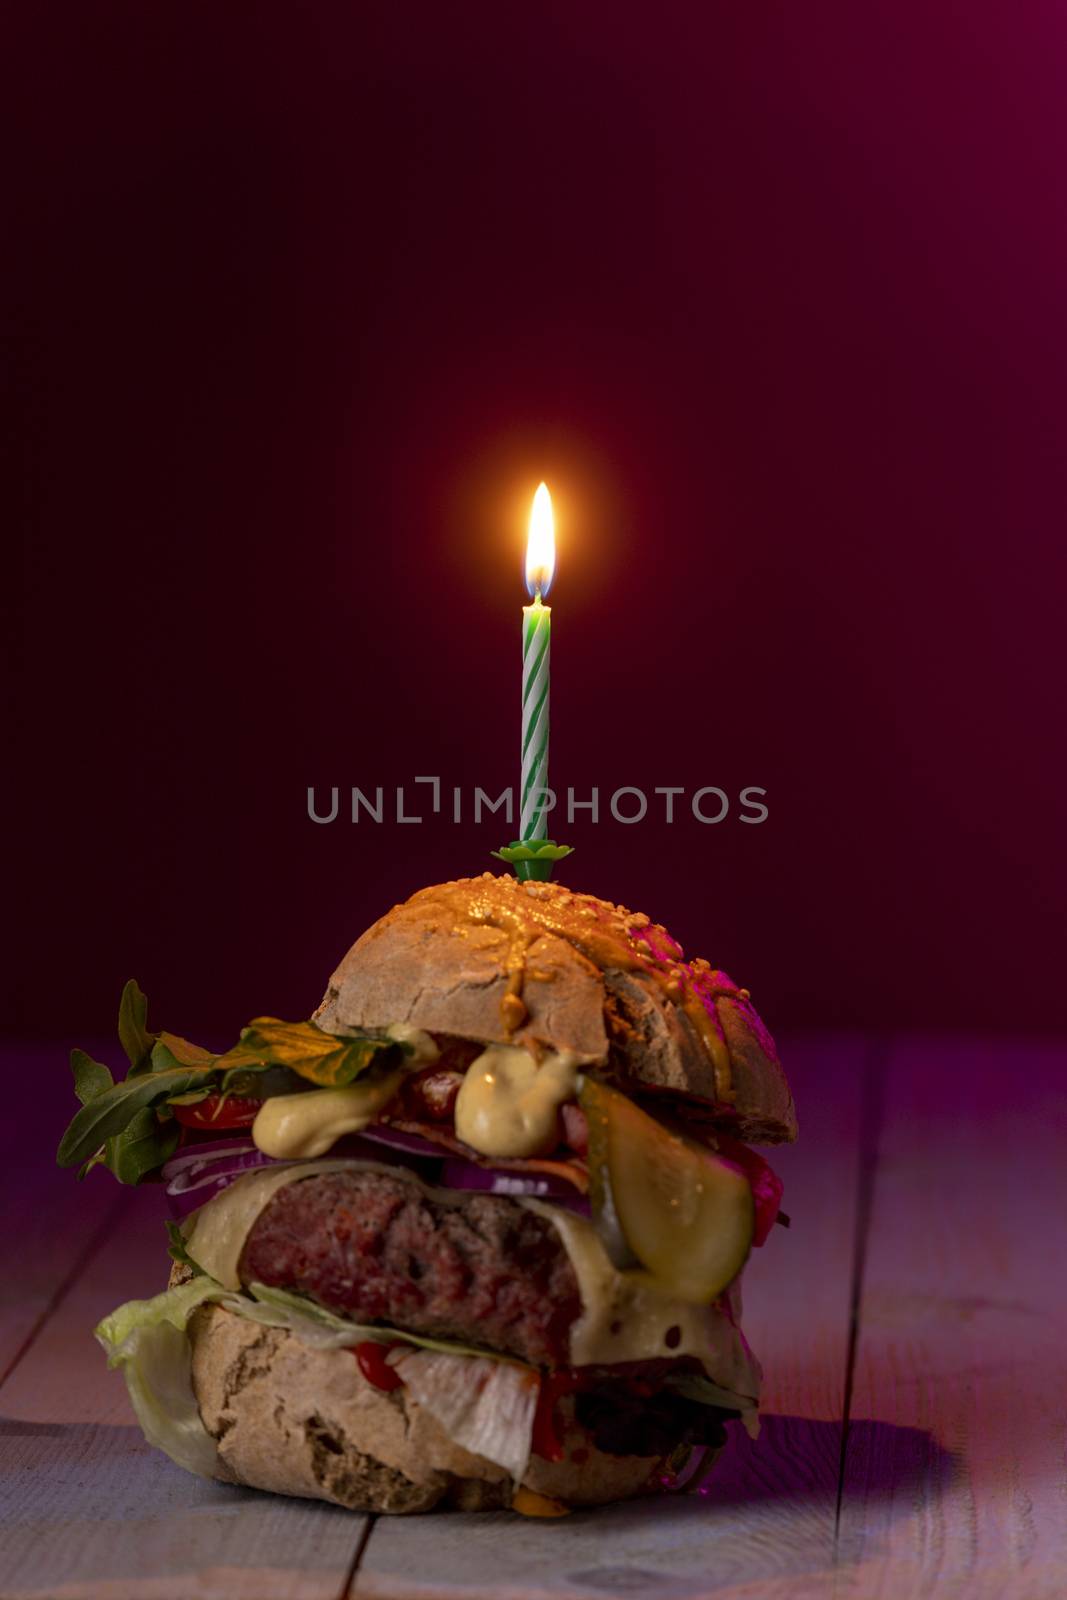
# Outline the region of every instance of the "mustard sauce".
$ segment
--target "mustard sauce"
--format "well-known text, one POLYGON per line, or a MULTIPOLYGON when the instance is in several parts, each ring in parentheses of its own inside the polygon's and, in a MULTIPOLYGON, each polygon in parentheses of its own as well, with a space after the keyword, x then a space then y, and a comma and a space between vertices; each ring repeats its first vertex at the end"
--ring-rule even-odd
POLYGON ((252 1125, 252 1141, 264 1154, 279 1159, 313 1159, 323 1155, 344 1135, 359 1132, 370 1124, 399 1087, 403 1072, 398 1070, 383 1078, 336 1089, 323 1089, 290 1095, 279 1095, 265 1100, 252 1125))
POLYGON ((503 964, 508 980, 501 1004, 502 1027, 510 1038, 529 1015, 523 997, 529 948, 545 934, 565 941, 598 968, 644 973, 657 984, 664 998, 682 1011, 704 1046, 712 1066, 717 1096, 722 1103, 733 1100, 730 1057, 715 1008, 716 990, 708 962, 685 963, 681 949, 661 925, 652 924, 647 916, 550 882, 527 881, 486 873, 477 878, 459 880, 420 891, 412 900, 431 899, 448 907, 460 932, 479 927, 497 928, 507 936, 503 964))
POLYGON ((410 1024, 404 1023, 393 1023, 385 1029, 386 1036, 404 1046, 407 1053, 406 1068, 411 1070, 432 1064, 438 1060, 440 1053, 439 1049, 431 1034, 410 1024))
POLYGON ((512 1510, 528 1517, 552 1518, 565 1516, 570 1513, 570 1507, 558 1500, 543 1495, 524 1486, 520 1486, 515 1492, 512 1501, 512 1510))
POLYGON ((482 1154, 499 1158, 523 1158, 551 1152, 559 1141, 559 1106, 574 1098, 582 1059, 576 1052, 545 1053, 540 1063, 525 1049, 507 1045, 491 1045, 469 1066, 455 1104, 456 1136, 482 1154))
POLYGON ((253 1142, 263 1153, 278 1159, 312 1159, 322 1156, 344 1135, 359 1132, 371 1123, 396 1092, 404 1074, 435 1062, 440 1054, 432 1035, 408 1024, 390 1024, 385 1033, 406 1049, 405 1064, 385 1077, 357 1083, 345 1088, 325 1089, 271 1097, 264 1102, 251 1128, 253 1142))

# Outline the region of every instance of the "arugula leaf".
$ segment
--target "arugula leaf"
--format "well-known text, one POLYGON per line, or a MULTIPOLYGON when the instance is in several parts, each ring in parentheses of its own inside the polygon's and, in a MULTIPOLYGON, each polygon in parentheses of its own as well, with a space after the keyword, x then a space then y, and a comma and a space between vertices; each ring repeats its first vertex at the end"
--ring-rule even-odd
POLYGON ((122 1183, 133 1185, 165 1163, 175 1151, 180 1137, 180 1126, 172 1120, 167 1124, 161 1124, 154 1109, 145 1107, 136 1113, 121 1133, 108 1138, 105 1145, 104 1163, 122 1183))
POLYGON ((75 1166, 93 1154, 104 1141, 123 1132, 138 1111, 165 1099, 168 1095, 182 1093, 211 1083, 213 1075, 211 1069, 168 1066, 134 1076, 114 1085, 84 1105, 75 1116, 63 1137, 57 1153, 57 1163, 64 1167, 75 1166))
POLYGON ((735 1393, 717 1385, 703 1373, 683 1371, 669 1374, 664 1381, 665 1386, 694 1402, 740 1415, 743 1408, 755 1406, 755 1400, 735 1393))
POLYGON ((147 1027, 147 999, 135 980, 131 979, 125 985, 120 1002, 118 1029, 120 1041, 130 1062, 130 1076, 153 1069, 153 1058, 156 1045, 161 1043, 165 1045, 176 1062, 189 1066, 206 1066, 216 1059, 214 1054, 168 1031, 151 1032, 147 1027))
POLYGON ((168 1219, 165 1224, 169 1240, 168 1253, 173 1261, 181 1265, 188 1266, 192 1271, 194 1276, 206 1276, 203 1269, 188 1252, 184 1234, 179 1223, 168 1219))
MULTIPOLYGON (((374 1064, 391 1065, 408 1052, 406 1045, 381 1034, 332 1035, 310 1021, 290 1023, 271 1017, 258 1017, 242 1031, 237 1044, 220 1056, 165 1030, 153 1032, 147 1028, 147 998, 132 978, 123 989, 119 1012, 119 1036, 130 1065, 126 1079, 115 1084, 108 1068, 78 1049, 71 1058, 76 1093, 82 1105, 62 1139, 57 1156, 59 1166, 81 1166, 80 1178, 98 1164, 106 1164, 122 1182, 134 1184, 166 1162, 179 1140, 179 1129, 161 1124, 157 1111, 162 1102, 192 1104, 212 1093, 256 1092, 255 1077, 271 1068, 285 1068, 307 1082, 324 1087, 347 1086, 374 1064)), ((273 1082, 268 1092, 289 1092, 273 1082)))
POLYGON ((70 1064, 74 1079, 74 1087, 77 1098, 84 1105, 113 1086, 112 1074, 107 1066, 94 1060, 83 1050, 75 1049, 71 1051, 70 1064))
POLYGON ((398 1051, 400 1047, 393 1040, 366 1035, 344 1036, 330 1034, 310 1021, 290 1023, 271 1017, 255 1018, 242 1032, 239 1044, 218 1060, 219 1067, 263 1065, 286 1066, 303 1078, 322 1087, 336 1087, 348 1085, 361 1074, 385 1051, 398 1051))
POLYGON ((171 1072, 189 1068, 198 1071, 213 1072, 217 1058, 209 1056, 202 1060, 185 1061, 160 1037, 153 1046, 149 1060, 149 1071, 154 1076, 167 1072, 171 1072))
POLYGON ((118 1025, 119 1040, 130 1062, 131 1071, 135 1073, 145 1069, 156 1036, 147 1031, 147 999, 135 979, 129 979, 124 987, 120 1002, 118 1025))
POLYGON ((203 1066, 214 1065, 219 1059, 215 1054, 178 1036, 164 1030, 154 1037, 158 1042, 152 1052, 153 1070, 159 1070, 156 1066, 156 1051, 161 1045, 165 1048, 175 1063, 187 1066, 203 1066))
MULTIPOLYGON (((96 1061, 84 1051, 76 1048, 71 1051, 70 1064, 74 1079, 75 1094, 83 1106, 111 1088, 113 1084, 112 1074, 106 1065, 96 1061)), ((105 1163, 107 1158, 107 1146, 103 1143, 82 1165, 77 1174, 78 1181, 82 1181, 94 1166, 105 1163)))

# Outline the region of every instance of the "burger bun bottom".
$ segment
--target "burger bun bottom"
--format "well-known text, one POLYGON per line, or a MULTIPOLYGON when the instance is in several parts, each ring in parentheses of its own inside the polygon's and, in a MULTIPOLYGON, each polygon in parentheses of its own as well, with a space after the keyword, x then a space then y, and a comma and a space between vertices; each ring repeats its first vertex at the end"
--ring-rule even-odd
MULTIPOLYGON (((216 1305, 197 1310, 190 1324, 193 1382, 203 1422, 218 1444, 220 1479, 278 1493, 325 1500, 361 1512, 404 1514, 449 1507, 466 1510, 492 1510, 510 1506, 516 1487, 502 1468, 457 1446, 428 1412, 401 1387, 387 1393, 367 1382, 351 1350, 315 1350, 284 1330, 260 1326, 216 1305)), ((564 1458, 554 1463, 532 1455, 522 1483, 527 1490, 575 1506, 599 1505, 649 1492, 663 1463, 659 1457, 617 1457, 598 1451, 574 1421, 571 1400, 562 1399, 556 1414, 564 1458)))

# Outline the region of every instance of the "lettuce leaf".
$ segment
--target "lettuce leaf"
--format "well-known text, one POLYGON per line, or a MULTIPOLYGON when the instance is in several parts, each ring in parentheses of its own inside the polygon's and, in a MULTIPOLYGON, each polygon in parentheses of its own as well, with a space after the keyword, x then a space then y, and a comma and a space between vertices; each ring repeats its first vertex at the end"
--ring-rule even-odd
POLYGON ((388 1358, 417 1402, 434 1416, 457 1445, 504 1468, 516 1484, 520 1484, 531 1454, 533 1426, 540 1392, 540 1378, 534 1370, 517 1365, 423 1350, 388 1358))
MULTIPOLYGON (((147 1440, 188 1471, 212 1478, 218 1470, 217 1444, 204 1427, 193 1392, 188 1321, 194 1311, 205 1304, 218 1304, 248 1320, 287 1331, 314 1349, 343 1349, 369 1340, 388 1344, 403 1343, 419 1354, 446 1358, 458 1368, 478 1367, 483 1377, 456 1391, 468 1396, 459 1421, 466 1437, 484 1437, 489 1448, 502 1448, 487 1411, 475 1403, 482 1390, 507 1401, 514 1391, 529 1389, 537 1400, 537 1372, 508 1358, 376 1325, 360 1325, 336 1315, 297 1295, 255 1284, 248 1293, 230 1291, 203 1273, 150 1299, 128 1301, 102 1320, 94 1333, 107 1353, 109 1368, 122 1370, 135 1412, 147 1440), (519 1377, 489 1382, 493 1369, 507 1367, 519 1377)), ((429 1392, 437 1388, 437 1376, 422 1374, 419 1383, 429 1392)), ((508 1400, 499 1429, 516 1416, 516 1405, 508 1400)), ((516 1458, 521 1442, 512 1445, 509 1460, 516 1458)))
POLYGON ((304 1297, 253 1282, 248 1289, 258 1303, 246 1302, 239 1312, 253 1320, 266 1322, 270 1313, 269 1325, 286 1328, 308 1345, 320 1349, 346 1348, 367 1340, 388 1343, 403 1343, 428 1351, 523 1366, 513 1358, 453 1341, 435 1339, 378 1325, 360 1325, 330 1312, 304 1297))
POLYGON ((187 1470, 208 1477, 214 1476, 218 1462, 217 1446, 202 1422, 192 1385, 190 1344, 186 1332, 189 1317, 200 1305, 226 1294, 212 1279, 201 1277, 149 1299, 126 1302, 98 1325, 94 1333, 108 1355, 108 1367, 122 1369, 134 1410, 147 1440, 187 1470))
MULTIPOLYGON (((186 1470, 208 1477, 216 1475, 219 1463, 216 1445, 201 1420, 192 1385, 188 1320, 198 1307, 215 1303, 250 1321, 289 1332, 309 1347, 321 1350, 346 1349, 367 1341, 403 1346, 388 1357, 417 1402, 433 1415, 458 1445, 503 1467, 518 1484, 529 1460, 540 1382, 538 1371, 513 1359, 445 1340, 437 1340, 384 1326, 359 1324, 339 1316, 301 1296, 254 1282, 247 1292, 230 1291, 200 1270, 198 1277, 147 1300, 131 1300, 103 1319, 94 1332, 108 1355, 108 1367, 122 1369, 144 1437, 186 1470)), ((666 1384, 695 1402, 738 1412, 748 1431, 758 1430, 754 1400, 722 1388, 701 1374, 683 1373, 668 1377, 666 1384)))
POLYGON ((272 1326, 283 1326, 308 1345, 321 1349, 344 1348, 368 1340, 414 1346, 388 1357, 416 1401, 432 1414, 458 1445, 505 1468, 519 1484, 530 1455, 533 1426, 541 1383, 537 1370, 510 1359, 465 1346, 377 1326, 359 1326, 295 1295, 254 1283, 249 1288, 255 1299, 239 1307, 242 1315, 272 1326))

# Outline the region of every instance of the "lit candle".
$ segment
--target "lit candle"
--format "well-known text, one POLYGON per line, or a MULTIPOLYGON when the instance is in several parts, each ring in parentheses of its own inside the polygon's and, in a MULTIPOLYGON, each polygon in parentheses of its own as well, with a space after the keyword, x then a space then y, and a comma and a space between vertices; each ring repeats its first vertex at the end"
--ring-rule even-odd
POLYGON ((543 481, 536 491, 531 512, 526 555, 526 584, 533 603, 523 608, 522 650, 523 654, 520 816, 520 840, 543 840, 548 836, 543 807, 548 782, 551 610, 543 602, 551 584, 555 565, 554 527, 551 500, 547 486, 543 481))

